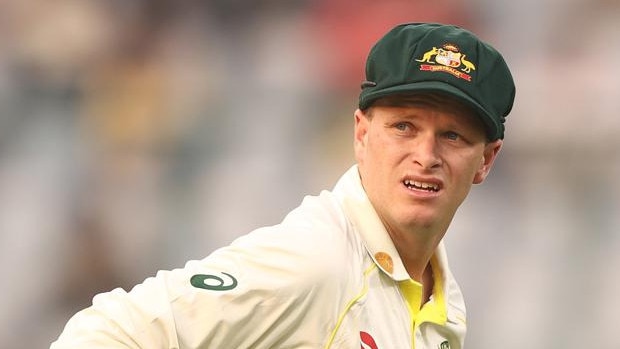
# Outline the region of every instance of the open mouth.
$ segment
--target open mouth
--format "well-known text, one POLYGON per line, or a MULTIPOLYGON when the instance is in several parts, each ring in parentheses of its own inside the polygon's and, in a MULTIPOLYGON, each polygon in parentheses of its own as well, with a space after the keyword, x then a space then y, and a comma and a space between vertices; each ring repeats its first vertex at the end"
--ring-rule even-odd
POLYGON ((438 184, 432 183, 423 182, 406 179, 403 183, 407 188, 412 189, 425 191, 430 192, 438 192, 440 188, 438 184))

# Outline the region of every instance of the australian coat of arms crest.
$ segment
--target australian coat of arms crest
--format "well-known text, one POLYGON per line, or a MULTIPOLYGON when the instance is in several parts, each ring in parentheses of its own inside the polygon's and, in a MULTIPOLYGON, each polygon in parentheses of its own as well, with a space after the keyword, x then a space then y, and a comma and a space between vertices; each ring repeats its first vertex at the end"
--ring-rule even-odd
POLYGON ((420 65, 420 70, 425 71, 440 71, 449 73, 457 77, 471 82, 471 77, 470 73, 476 69, 475 65, 470 61, 466 59, 466 54, 462 53, 456 45, 447 43, 439 48, 435 47, 424 53, 420 59, 416 59, 417 62, 426 63, 420 65))

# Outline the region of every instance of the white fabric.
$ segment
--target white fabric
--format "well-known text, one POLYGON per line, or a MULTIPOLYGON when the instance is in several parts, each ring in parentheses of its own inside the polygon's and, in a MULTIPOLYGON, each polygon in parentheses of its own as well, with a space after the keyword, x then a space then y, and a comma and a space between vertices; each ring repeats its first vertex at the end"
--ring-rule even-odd
POLYGON ((258 229, 237 239, 229 246, 221 248, 202 260, 188 262, 184 268, 160 272, 128 292, 118 289, 98 295, 93 299, 93 305, 73 316, 51 349, 124 347, 129 348, 322 348, 345 349, 374 348, 378 349, 411 348, 414 342, 416 349, 462 348, 465 332, 465 309, 461 293, 448 268, 444 247, 440 245, 434 257, 440 272, 447 312, 445 321, 416 323, 414 331, 406 304, 400 292, 397 281, 409 278, 392 243, 366 196, 360 182, 357 167, 353 166, 340 180, 333 191, 323 191, 319 196, 309 196, 278 225, 258 229), (376 252, 387 252, 394 261, 393 274, 383 269, 373 259, 376 252))

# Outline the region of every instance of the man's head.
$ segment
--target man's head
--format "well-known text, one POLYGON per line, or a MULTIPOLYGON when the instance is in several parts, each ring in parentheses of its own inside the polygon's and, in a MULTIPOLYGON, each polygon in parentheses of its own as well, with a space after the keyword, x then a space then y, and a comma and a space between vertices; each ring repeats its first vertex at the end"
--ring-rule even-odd
POLYGON ((380 39, 370 51, 366 65, 366 80, 362 84, 362 89, 359 99, 359 109, 364 110, 370 106, 379 98, 395 94, 429 92, 439 93, 453 98, 470 107, 486 127, 488 140, 504 139, 504 119, 512 109, 515 93, 515 86, 509 69, 500 53, 470 32, 455 26, 430 23, 411 23, 397 26, 380 39))
POLYGON ((452 98, 440 94, 422 93, 413 95, 394 95, 380 98, 370 107, 363 111, 359 109, 355 111, 355 127, 354 148, 363 187, 379 216, 391 232, 402 232, 421 227, 430 229, 445 230, 459 207, 468 194, 472 185, 483 182, 490 170, 502 145, 503 140, 488 141, 485 127, 477 116, 466 106, 452 98))
POLYGON ((512 108, 515 90, 511 75, 501 55, 494 49, 463 29, 435 24, 409 24, 396 27, 385 35, 372 49, 369 56, 358 109, 355 113, 355 153, 363 186, 377 212, 392 234, 396 234, 422 227, 441 231, 446 229, 473 184, 481 183, 486 178, 503 143, 505 117, 512 108))

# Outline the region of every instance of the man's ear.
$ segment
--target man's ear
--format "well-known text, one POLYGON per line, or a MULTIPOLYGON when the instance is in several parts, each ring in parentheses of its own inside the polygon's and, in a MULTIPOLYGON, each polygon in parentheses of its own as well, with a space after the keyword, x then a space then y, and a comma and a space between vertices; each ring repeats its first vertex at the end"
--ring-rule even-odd
POLYGON ((369 116, 361 110, 357 109, 354 113, 354 150, 356 158, 359 163, 363 162, 363 160, 367 142, 367 138, 369 123, 369 116))
POLYGON ((473 184, 479 184, 483 182, 489 173, 498 154, 503 144, 503 140, 499 139, 485 145, 483 156, 481 160, 479 169, 476 172, 473 180, 473 184))

